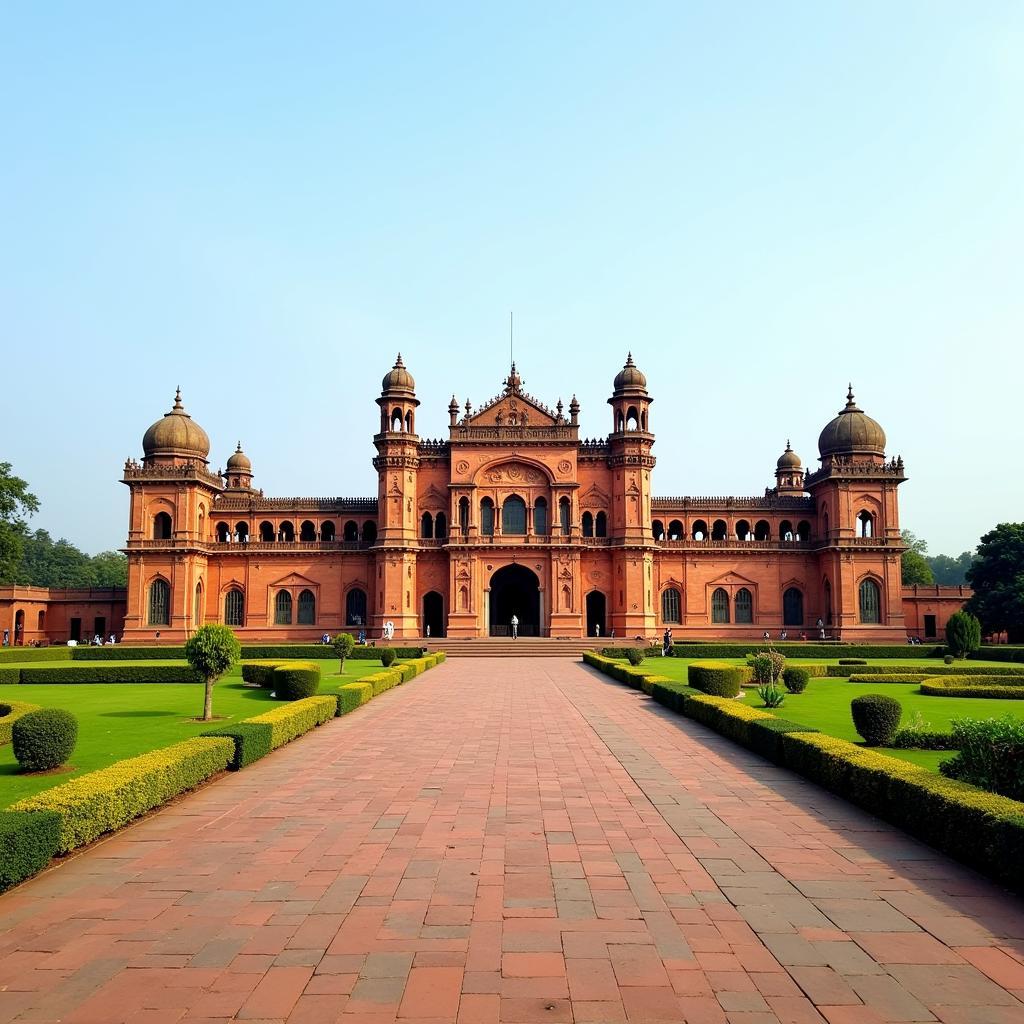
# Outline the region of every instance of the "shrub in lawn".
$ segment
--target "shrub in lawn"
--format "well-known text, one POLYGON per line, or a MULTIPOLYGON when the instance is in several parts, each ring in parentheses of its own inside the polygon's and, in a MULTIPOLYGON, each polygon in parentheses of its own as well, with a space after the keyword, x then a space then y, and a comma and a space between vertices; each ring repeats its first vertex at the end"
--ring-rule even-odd
POLYGON ((896 699, 882 694, 867 694, 853 698, 851 702, 851 709, 854 726, 868 746, 889 746, 898 728, 902 712, 902 706, 896 699))
POLYGON ((308 662, 289 662, 275 667, 273 674, 273 687, 278 699, 289 701, 299 700, 314 696, 318 691, 320 683, 320 665, 308 662))
POLYGON ((273 689, 273 671, 281 662, 255 662, 243 664, 241 672, 243 680, 247 683, 254 684, 266 689, 273 689))
POLYGON ((920 684, 920 694, 928 696, 937 696, 994 699, 1024 699, 1024 676, 982 675, 964 676, 957 674, 945 676, 924 678, 920 684))
POLYGON ((945 665, 952 665, 955 660, 953 654, 947 654, 943 656, 943 661, 945 665))
POLYGON ((186 642, 184 652, 190 667, 202 676, 205 684, 203 720, 210 721, 213 716, 213 688, 216 681, 233 667, 240 660, 241 654, 240 644, 233 630, 226 625, 209 624, 199 628, 186 642))
POLYGON ((380 660, 383 667, 388 668, 396 661, 396 651, 392 648, 382 648, 380 651, 380 660))
POLYGON ((797 694, 803 693, 808 684, 811 675, 805 667, 789 667, 784 669, 782 678, 786 688, 790 693, 797 694))
POLYGON ((948 620, 946 626, 946 636, 950 654, 957 658, 965 658, 970 654, 980 649, 981 643, 981 625, 979 619, 967 611, 956 611, 948 620))
POLYGON ((741 685, 747 678, 747 670, 743 667, 730 665, 724 662, 710 661, 693 662, 688 668, 688 682, 690 686, 712 696, 735 697, 739 694, 741 685))
POLYGON ((346 658, 350 657, 355 649, 356 643, 354 636, 350 633, 342 632, 333 637, 332 646, 336 655, 340 661, 340 673, 344 674, 344 665, 346 658))
POLYGON ((1024 721, 1009 715, 1002 718, 979 721, 968 719, 954 719, 951 724, 955 744, 959 752, 956 756, 940 764, 940 771, 944 775, 1017 800, 1024 800, 1024 721))
POLYGON ((67 761, 74 749, 78 732, 78 722, 74 715, 62 709, 45 708, 29 712, 18 719, 13 725, 12 734, 13 753, 24 771, 34 772, 45 771, 58 767, 67 761))
POLYGON ((779 652, 772 650, 758 652, 747 660, 753 673, 754 679, 759 685, 773 684, 777 683, 785 668, 785 657, 779 652))
POLYGON ((767 708, 774 708, 782 706, 785 701, 785 693, 774 681, 763 684, 757 688, 757 692, 767 708))
POLYGON ((837 660, 839 665, 866 665, 867 661, 863 659, 851 658, 841 658, 837 660))
POLYGON ((632 647, 626 650, 626 656, 630 665, 635 667, 640 665, 643 663, 645 655, 643 649, 632 647))

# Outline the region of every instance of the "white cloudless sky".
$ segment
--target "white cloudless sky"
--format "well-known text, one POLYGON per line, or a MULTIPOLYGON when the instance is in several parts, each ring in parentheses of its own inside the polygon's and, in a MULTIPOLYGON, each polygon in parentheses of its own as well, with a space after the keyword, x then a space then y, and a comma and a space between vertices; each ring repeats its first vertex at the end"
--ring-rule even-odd
POLYGON ((222 466, 240 438, 267 495, 375 495, 372 455, 380 380, 400 349, 418 384, 420 436, 445 436, 450 395, 479 404, 497 392, 508 367, 508 310, 515 310, 515 356, 528 390, 549 404, 578 395, 585 436, 608 433, 611 381, 630 350, 650 381, 658 495, 762 494, 787 439, 813 469, 819 430, 844 404, 847 381, 906 463, 901 522, 929 542, 931 553, 959 554, 998 522, 1024 518, 1022 385, 1024 288, 1024 6, 909 1, 904 3, 658 4, 62 4, 6 6, 0 11, 0 429, 0 454, 42 499, 33 523, 92 552, 124 543, 128 492, 117 482, 125 457, 140 457, 143 430, 171 407, 175 386, 212 439, 211 468, 222 466))

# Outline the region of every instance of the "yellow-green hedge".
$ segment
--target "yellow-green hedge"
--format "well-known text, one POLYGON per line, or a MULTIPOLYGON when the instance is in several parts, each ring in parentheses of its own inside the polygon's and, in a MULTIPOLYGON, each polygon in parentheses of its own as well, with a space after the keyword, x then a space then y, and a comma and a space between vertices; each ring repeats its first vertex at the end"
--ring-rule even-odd
POLYGON ((176 795, 193 788, 228 767, 235 753, 235 745, 230 738, 197 737, 133 758, 121 761, 15 803, 9 810, 31 812, 56 812, 61 818, 58 853, 66 853, 124 825, 176 795))
POLYGON ((337 692, 337 715, 340 716, 352 712, 371 700, 373 696, 373 688, 371 684, 366 682, 355 682, 340 686, 337 692))
POLYGON ((31 703, 15 701, 5 701, 0 704, 0 745, 12 742, 12 730, 14 722, 19 718, 31 711, 38 710, 39 706, 31 703), (9 709, 5 713, 4 708, 9 709))
POLYGON ((920 683, 920 692, 924 695, 935 696, 998 699, 1024 699, 1024 677, 1008 677, 1004 675, 950 675, 924 678, 920 683))
POLYGON ((320 695, 294 701, 268 712, 245 719, 249 723, 265 723, 271 725, 271 750, 276 749, 335 716, 337 712, 337 697, 328 695, 320 695))

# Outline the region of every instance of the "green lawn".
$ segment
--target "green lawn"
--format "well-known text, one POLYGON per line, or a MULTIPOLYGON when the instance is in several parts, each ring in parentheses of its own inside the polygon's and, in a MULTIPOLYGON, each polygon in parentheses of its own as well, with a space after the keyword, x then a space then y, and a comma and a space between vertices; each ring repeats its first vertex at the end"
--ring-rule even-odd
MULTIPOLYGON (((76 770, 62 774, 22 776, 10 743, 0 747, 0 807, 6 807, 17 800, 115 762, 198 735, 207 728, 259 714, 275 704, 267 691, 243 686, 239 667, 215 685, 214 713, 220 720, 209 725, 191 720, 202 713, 203 687, 195 684, 61 684, 0 686, 0 702, 18 700, 46 707, 62 707, 74 713, 79 721, 79 741, 69 762, 76 770)), ((319 661, 322 674, 321 693, 331 693, 341 684, 381 670, 379 661, 346 661, 344 676, 338 674, 338 659, 319 661)), ((147 664, 185 664, 179 661, 142 663, 147 664)), ((121 665, 141 663, 117 662, 121 665)))

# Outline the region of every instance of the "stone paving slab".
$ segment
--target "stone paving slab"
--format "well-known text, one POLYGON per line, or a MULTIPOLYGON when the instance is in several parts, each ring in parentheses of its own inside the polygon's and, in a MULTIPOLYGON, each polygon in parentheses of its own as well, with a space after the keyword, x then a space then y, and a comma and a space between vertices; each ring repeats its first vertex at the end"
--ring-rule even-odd
POLYGON ((207 1022, 476 1024, 684 1021, 694 1024, 870 1024, 921 1020, 953 1024, 1024 1024, 1024 904, 969 870, 813 786, 594 672, 568 660, 457 660, 379 698, 235 775, 225 777, 0 898, 0 1022, 88 1024, 207 1022))

